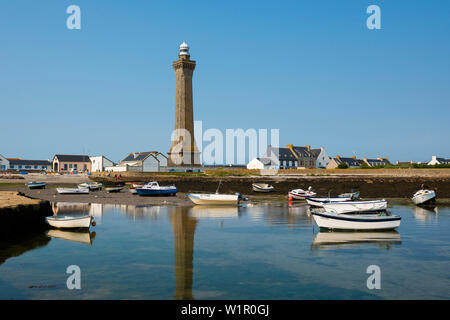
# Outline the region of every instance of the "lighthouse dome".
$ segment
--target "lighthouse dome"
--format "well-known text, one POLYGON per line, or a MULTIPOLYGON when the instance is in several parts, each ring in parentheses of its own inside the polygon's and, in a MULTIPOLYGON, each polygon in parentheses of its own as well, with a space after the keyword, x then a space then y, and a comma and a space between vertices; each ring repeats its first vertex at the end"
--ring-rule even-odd
POLYGON ((183 55, 189 55, 189 47, 187 43, 183 41, 183 42, 179 47, 180 53, 178 54, 183 55))

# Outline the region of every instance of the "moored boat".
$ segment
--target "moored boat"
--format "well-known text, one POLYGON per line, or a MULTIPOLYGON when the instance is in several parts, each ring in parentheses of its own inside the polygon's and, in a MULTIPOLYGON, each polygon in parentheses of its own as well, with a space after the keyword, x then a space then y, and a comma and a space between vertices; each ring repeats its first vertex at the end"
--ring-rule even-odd
POLYGON ((315 212, 311 212, 317 225, 322 229, 343 230, 390 230, 398 228, 401 222, 401 217, 396 215, 387 215, 386 213, 376 214, 366 214, 362 215, 358 214, 343 214, 332 212, 315 212))
POLYGON ((175 196, 178 191, 176 187, 177 186, 159 186, 158 182, 154 181, 146 184, 141 188, 136 188, 136 192, 141 196, 162 195, 175 196))
POLYGON ((49 225, 56 228, 68 229, 79 228, 89 228, 92 222, 92 216, 88 215, 86 216, 77 217, 65 216, 56 216, 46 217, 46 220, 49 225))
POLYGON ((323 203, 322 206, 326 211, 333 213, 348 213, 353 212, 376 211, 387 210, 387 200, 376 200, 374 201, 349 201, 337 202, 323 203))
POLYGON ((345 198, 337 197, 332 197, 324 198, 326 197, 321 198, 317 197, 309 197, 305 198, 307 202, 310 206, 321 207, 323 207, 323 204, 330 203, 339 202, 343 202, 352 201, 352 198, 350 197, 345 198))
POLYGON ((111 186, 103 188, 109 193, 117 193, 124 189, 124 186, 111 186))
POLYGON ((136 188, 134 187, 130 187, 129 190, 130 193, 133 194, 137 194, 136 188))
POLYGON ((87 188, 56 188, 56 191, 60 194, 87 194, 89 193, 89 189, 87 188))
POLYGON ((100 190, 102 188, 102 184, 101 183, 93 182, 88 182, 84 183, 78 184, 78 188, 83 189, 87 188, 91 191, 100 190))
POLYGON ((261 184, 253 183, 252 186, 252 190, 256 192, 270 192, 274 191, 274 187, 272 185, 268 184, 261 184))
POLYGON ((44 182, 33 182, 35 181, 28 183, 24 184, 30 189, 44 189, 46 185, 46 183, 44 182))
POLYGON ((224 194, 203 194, 199 193, 197 194, 188 194, 187 196, 194 204, 201 205, 238 205, 240 200, 239 194, 232 195, 224 194))
POLYGON ((420 190, 419 190, 413 195, 412 200, 414 204, 418 205, 422 205, 431 203, 435 202, 436 196, 436 194, 434 190, 422 189, 420 190))
POLYGON ((304 199, 307 197, 313 197, 317 195, 317 193, 313 191, 312 187, 310 186, 306 191, 302 189, 295 189, 289 192, 289 197, 291 197, 295 199, 304 199))

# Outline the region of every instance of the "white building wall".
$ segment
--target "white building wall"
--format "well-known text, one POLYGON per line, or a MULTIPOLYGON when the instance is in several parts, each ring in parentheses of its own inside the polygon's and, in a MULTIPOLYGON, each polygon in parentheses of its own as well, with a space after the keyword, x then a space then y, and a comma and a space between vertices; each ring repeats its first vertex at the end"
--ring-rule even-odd
POLYGON ((437 156, 433 155, 435 156, 432 156, 432 159, 429 163, 428 161, 428 165, 434 165, 439 164, 441 163, 437 160, 437 156))
POLYGON ((321 147, 321 151, 316 161, 316 168, 327 168, 327 166, 331 160, 331 158, 327 153, 323 147, 321 147))
POLYGON ((94 172, 101 172, 106 171, 106 167, 110 167, 114 166, 114 163, 105 157, 103 156, 92 156, 94 157, 90 157, 91 163, 91 171, 94 172))
POLYGON ((10 166, 9 165, 9 161, 1 155, 0 156, 0 170, 8 170, 10 166))
POLYGON ((143 171, 146 172, 158 172, 159 170, 159 161, 154 157, 150 155, 143 163, 143 171))

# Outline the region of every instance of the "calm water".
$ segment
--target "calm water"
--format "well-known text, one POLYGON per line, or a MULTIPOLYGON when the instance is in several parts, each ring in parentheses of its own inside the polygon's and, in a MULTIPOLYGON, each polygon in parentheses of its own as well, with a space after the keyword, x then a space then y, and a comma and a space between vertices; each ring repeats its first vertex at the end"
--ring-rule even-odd
POLYGON ((0 243, 0 299, 7 299, 414 299, 450 299, 450 207, 439 207, 433 211, 410 206, 393 205, 391 211, 402 216, 402 223, 397 232, 358 233, 332 232, 318 232, 306 206, 272 203, 236 208, 133 206, 59 203, 53 207, 60 215, 90 213, 96 218, 97 226, 91 229, 91 234, 62 231, 44 232, 32 235, 20 242, 0 243), (381 290, 369 290, 365 284, 369 275, 365 272, 369 265, 378 265, 381 269, 381 290), (68 290, 66 268, 70 265, 78 265, 81 269, 81 290, 68 290))

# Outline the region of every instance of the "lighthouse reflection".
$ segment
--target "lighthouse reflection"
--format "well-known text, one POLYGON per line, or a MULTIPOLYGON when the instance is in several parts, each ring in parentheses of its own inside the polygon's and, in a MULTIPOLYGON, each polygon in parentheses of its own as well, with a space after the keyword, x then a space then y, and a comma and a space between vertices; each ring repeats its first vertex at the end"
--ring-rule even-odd
POLYGON ((183 207, 175 207, 169 209, 169 216, 171 223, 173 232, 174 240, 175 272, 175 293, 174 298, 178 300, 191 300, 195 298, 192 293, 193 275, 193 264, 194 242, 194 236, 197 225, 198 219, 189 215, 189 208, 183 207))

